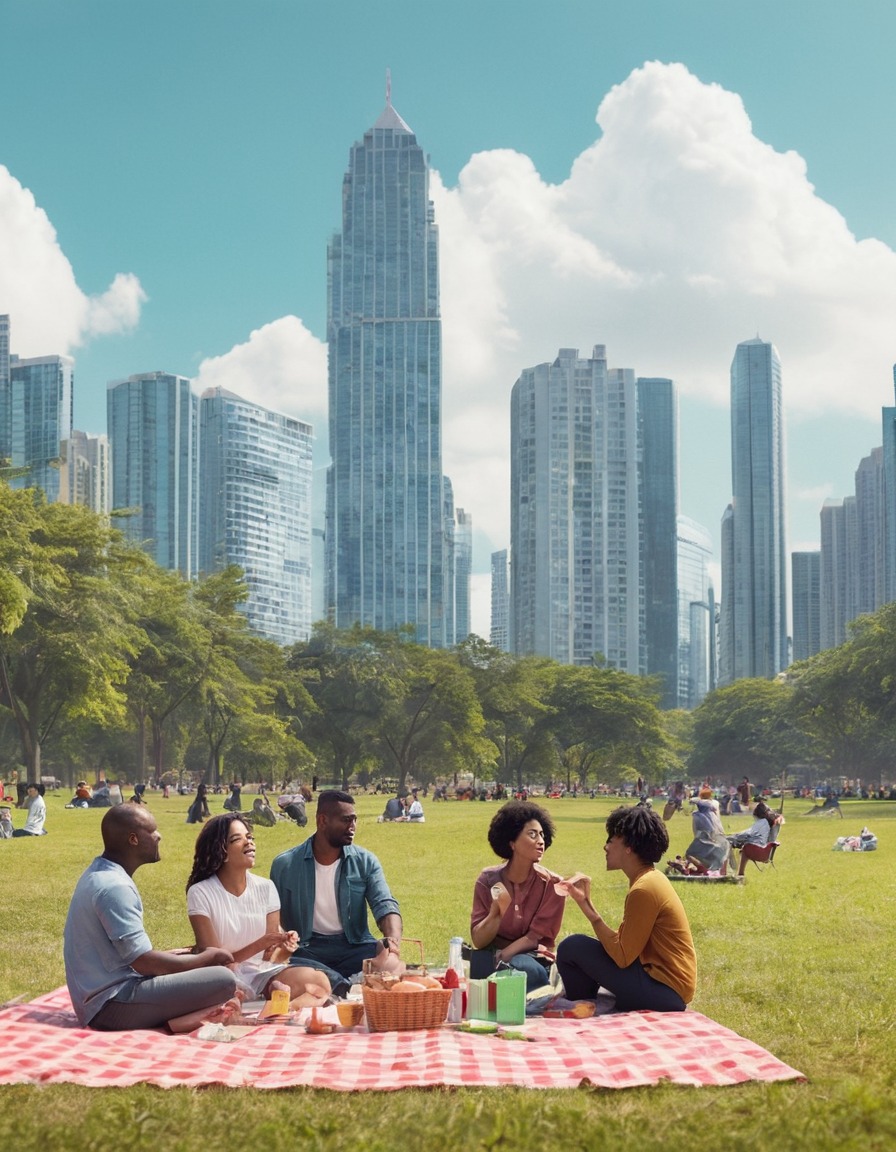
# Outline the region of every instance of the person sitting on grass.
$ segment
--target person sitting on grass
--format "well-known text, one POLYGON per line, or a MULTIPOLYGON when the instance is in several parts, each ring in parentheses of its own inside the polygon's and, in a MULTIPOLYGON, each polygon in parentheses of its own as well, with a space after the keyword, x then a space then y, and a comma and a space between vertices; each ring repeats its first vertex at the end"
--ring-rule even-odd
POLYGON ((83 873, 75 887, 65 924, 63 949, 67 985, 79 1024, 103 1031, 156 1028, 167 1024, 171 1031, 187 1031, 238 1006, 231 953, 220 947, 207 947, 198 952, 154 950, 144 927, 142 902, 132 875, 142 864, 158 862, 160 834, 149 808, 125 803, 107 810, 100 825, 104 850, 83 873))
POLYGON ((717 802, 713 799, 711 789, 703 786, 697 798, 690 798, 694 808, 692 819, 693 838, 685 853, 686 862, 692 866, 687 870, 697 873, 719 872, 720 875, 726 875, 729 862, 731 858, 731 846, 726 837, 719 814, 717 802))
POLYGON ((684 1011, 696 991, 696 956, 689 924, 681 902, 668 878, 653 867, 669 849, 668 831, 659 815, 643 806, 615 808, 606 821, 607 839, 604 849, 607 871, 622 870, 629 882, 621 926, 615 931, 605 922, 592 903, 590 877, 577 875, 557 886, 575 901, 593 928, 596 939, 583 935, 571 935, 562 941, 557 952, 557 967, 569 1000, 592 1000, 602 986, 615 996, 615 1011, 684 1011))
POLYGON ((41 836, 47 834, 44 826, 46 815, 46 806, 38 784, 30 781, 27 785, 27 798, 25 802, 28 812, 25 824, 22 829, 14 829, 12 833, 13 837, 41 836))
POLYGON ((280 898, 272 882, 253 873, 256 857, 254 836, 239 814, 224 813, 210 818, 197 837, 192 868, 187 884, 187 910, 198 948, 223 947, 232 953, 239 990, 249 999, 268 998, 274 978, 288 987, 292 1008, 323 1005, 330 993, 330 985, 325 974, 315 969, 289 966, 289 958, 298 945, 297 933, 284 931, 280 925, 280 898))
POLYGON ((476 949, 489 949, 495 953, 495 959, 527 974, 527 991, 547 985, 556 940, 564 913, 565 899, 555 891, 554 884, 561 879, 542 866, 541 860, 553 841, 555 830, 551 817, 542 807, 531 802, 509 801, 495 813, 488 830, 488 841, 494 853, 505 861, 504 865, 485 869, 475 882, 471 920, 471 939, 476 949))
POLYGON ((269 872, 280 896, 282 924, 299 936, 299 945, 290 963, 315 968, 326 974, 335 995, 344 996, 368 959, 379 969, 398 974, 405 970, 399 954, 403 927, 398 905, 386 882, 379 860, 370 852, 354 845, 357 817, 353 796, 340 790, 325 790, 318 794, 315 833, 299 845, 276 856, 269 872), (382 935, 382 941, 375 940, 368 927, 368 906, 382 935))

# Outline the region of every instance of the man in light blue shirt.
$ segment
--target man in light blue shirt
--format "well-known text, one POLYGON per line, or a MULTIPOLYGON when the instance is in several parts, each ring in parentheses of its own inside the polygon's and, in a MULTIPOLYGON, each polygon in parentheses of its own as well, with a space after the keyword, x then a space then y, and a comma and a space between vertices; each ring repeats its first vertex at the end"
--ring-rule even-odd
POLYGON ((179 1032, 198 1025, 204 1011, 220 1006, 234 996, 236 981, 228 966, 234 959, 224 948, 206 948, 195 954, 155 951, 144 929, 142 901, 132 877, 138 866, 159 861, 160 834, 150 810, 139 805, 125 804, 108 809, 101 824, 104 852, 84 871, 74 891, 64 931, 64 955, 67 983, 75 1012, 81 1025, 105 1031, 152 1028, 168 1024, 179 1032))

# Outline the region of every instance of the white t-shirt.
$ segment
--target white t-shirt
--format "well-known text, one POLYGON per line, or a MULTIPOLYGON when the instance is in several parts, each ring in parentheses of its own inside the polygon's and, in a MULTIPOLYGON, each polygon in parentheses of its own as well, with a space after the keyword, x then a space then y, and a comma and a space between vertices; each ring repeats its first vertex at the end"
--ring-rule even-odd
POLYGON ((339 860, 329 865, 322 865, 315 860, 315 900, 312 927, 312 932, 329 935, 333 935, 343 932, 343 927, 338 907, 335 883, 339 860))
POLYGON ((33 835, 38 835, 42 834, 46 815, 46 807, 43 799, 38 793, 30 800, 26 822, 23 830, 33 835))
MULTIPOLYGON (((271 880, 247 872, 247 889, 238 897, 226 890, 216 875, 192 885, 187 892, 187 910, 189 916, 198 915, 207 917, 211 922, 221 947, 233 952, 238 950, 262 936, 265 932, 267 915, 280 909, 279 895, 271 880)), ((239 964, 241 970, 258 970, 267 966, 261 950, 239 964)))

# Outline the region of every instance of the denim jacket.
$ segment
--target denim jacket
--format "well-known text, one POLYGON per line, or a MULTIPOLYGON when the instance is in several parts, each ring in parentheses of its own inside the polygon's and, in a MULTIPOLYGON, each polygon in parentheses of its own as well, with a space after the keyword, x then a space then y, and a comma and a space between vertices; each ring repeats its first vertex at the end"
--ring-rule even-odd
MULTIPOLYGON (((376 922, 391 913, 399 914, 399 906, 389 890, 379 861, 371 852, 353 845, 344 846, 336 878, 337 903, 347 941, 352 944, 366 943, 374 939, 368 928, 367 908, 368 904, 376 922)), ((277 856, 272 863, 270 876, 280 895, 282 928, 298 932, 301 945, 311 940, 315 897, 315 863, 313 853, 313 835, 299 845, 277 856)))

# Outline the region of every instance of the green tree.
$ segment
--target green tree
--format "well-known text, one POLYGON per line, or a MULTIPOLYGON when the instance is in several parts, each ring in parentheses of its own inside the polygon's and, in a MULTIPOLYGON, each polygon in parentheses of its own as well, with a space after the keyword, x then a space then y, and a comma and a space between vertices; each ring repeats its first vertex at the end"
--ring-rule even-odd
POLYGON ((309 641, 293 646, 287 658, 287 668, 297 675, 306 694, 291 710, 305 742, 320 760, 322 766, 346 789, 352 777, 368 760, 375 735, 375 725, 382 706, 383 686, 380 681, 380 663, 377 642, 378 633, 358 626, 349 630, 339 630, 325 622, 316 623, 309 641))
POLYGON ((135 624, 135 586, 144 565, 144 556, 103 520, 84 507, 45 503, 41 493, 11 493, 3 485, 0 489, 0 528, 3 534, 4 559, 11 561, 2 590, 3 629, 0 633, 0 706, 11 712, 20 741, 22 762, 31 778, 40 778, 42 748, 57 728, 80 718, 109 723, 121 716, 124 703, 123 687, 128 677, 128 658, 136 648, 139 632, 135 624), (27 538, 3 521, 20 511, 27 538))
POLYGON ((458 659, 472 674, 485 723, 483 735, 494 746, 498 780, 522 789, 528 781, 550 775, 556 762, 556 753, 550 734, 542 723, 549 711, 547 701, 559 666, 551 660, 533 657, 518 657, 491 646, 477 636, 471 636, 456 648, 458 659))
POLYGON ((784 681, 760 679, 744 679, 709 693, 693 713, 693 749, 690 760, 691 767, 696 773, 733 780, 747 775, 753 782, 771 780, 806 752, 806 740, 791 722, 789 707, 793 689, 784 681))
POLYGON ((581 786, 602 776, 618 779, 631 778, 638 772, 655 779, 671 755, 657 703, 657 687, 654 682, 608 667, 562 666, 558 671, 548 702, 550 715, 542 722, 553 738, 568 788, 572 786, 573 770, 581 786))
POLYGON ((472 675, 459 661, 455 653, 432 649, 408 642, 393 634, 380 634, 379 647, 382 671, 381 682, 387 691, 377 727, 380 744, 391 758, 400 788, 410 779, 427 785, 438 775, 448 775, 472 768, 479 775, 483 764, 490 762, 491 749, 481 736, 484 722, 472 675))

